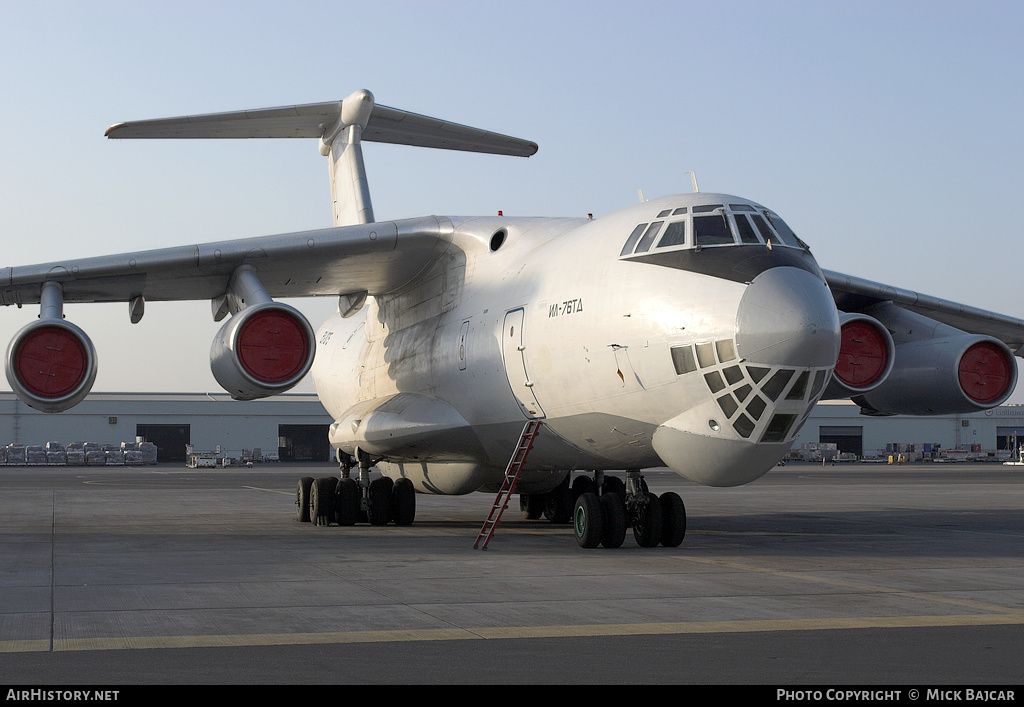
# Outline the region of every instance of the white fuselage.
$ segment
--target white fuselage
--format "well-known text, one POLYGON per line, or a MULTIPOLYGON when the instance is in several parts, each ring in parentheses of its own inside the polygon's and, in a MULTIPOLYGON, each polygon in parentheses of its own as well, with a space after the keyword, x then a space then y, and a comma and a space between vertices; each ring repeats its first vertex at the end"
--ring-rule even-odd
MULTIPOLYGON (((831 374, 838 353, 839 325, 834 303, 812 257, 802 248, 743 243, 696 248, 690 220, 684 244, 622 255, 625 240, 640 224, 657 223, 659 213, 704 204, 754 202, 713 194, 690 194, 646 202, 597 220, 488 218, 450 219, 455 229, 448 251, 405 290, 374 298, 352 318, 333 317, 320 328, 313 376, 321 400, 336 422, 331 443, 350 454, 359 446, 379 457, 384 474, 410 476, 422 492, 463 493, 497 485, 525 421, 534 416, 545 422, 521 481, 523 488, 548 488, 573 469, 639 469, 666 465, 688 478, 709 485, 737 485, 759 477, 782 458, 831 374), (451 433, 436 432, 437 419, 419 420, 406 402, 387 413, 405 429, 420 424, 424 432, 419 443, 389 448, 384 431, 373 440, 359 429, 369 414, 392 398, 422 406, 424 417, 448 416, 451 433)), ((697 217, 691 214, 659 219, 667 223, 697 217)))

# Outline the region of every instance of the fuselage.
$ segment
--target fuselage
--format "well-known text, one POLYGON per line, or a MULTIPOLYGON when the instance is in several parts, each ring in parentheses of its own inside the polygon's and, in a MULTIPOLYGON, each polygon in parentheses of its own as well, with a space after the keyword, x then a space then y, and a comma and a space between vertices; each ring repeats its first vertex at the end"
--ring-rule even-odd
POLYGON ((378 439, 385 474, 422 475, 419 490, 463 493, 497 484, 526 419, 541 418, 545 421, 521 484, 548 487, 571 469, 641 469, 664 465, 699 483, 723 486, 742 484, 763 475, 783 457, 831 375, 839 352, 840 328, 836 306, 812 254, 773 212, 749 200, 720 194, 694 193, 644 202, 599 219, 450 218, 453 229, 449 250, 404 290, 372 298, 356 316, 332 318, 321 327, 313 379, 326 409, 337 420, 331 442, 350 454, 359 443, 358 428, 367 413, 389 399, 440 401, 453 433, 391 450, 378 439))

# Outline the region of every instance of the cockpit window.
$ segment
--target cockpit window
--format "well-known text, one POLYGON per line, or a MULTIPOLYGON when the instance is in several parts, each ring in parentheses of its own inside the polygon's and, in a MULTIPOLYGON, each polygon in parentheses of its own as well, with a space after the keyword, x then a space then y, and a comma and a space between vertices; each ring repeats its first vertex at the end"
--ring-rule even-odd
POLYGON ((673 246, 684 245, 686 236, 686 221, 682 220, 669 223, 658 245, 659 248, 673 246))
POLYGON ((636 243, 642 235, 648 224, 646 223, 640 224, 634 229, 625 243, 620 253, 620 257, 631 254, 636 243))
POLYGON ((751 218, 764 241, 781 242, 780 240, 771 229, 769 225, 761 215, 752 215, 751 218))
POLYGON ((709 216, 697 216, 693 217, 694 241, 695 246, 706 246, 730 244, 734 244, 734 239, 726 218, 724 214, 709 216))
POLYGON ((746 204, 729 204, 730 210, 735 211, 753 212, 757 210, 753 206, 746 204))
POLYGON ((720 204, 709 204, 707 205, 702 205, 694 206, 692 210, 694 214, 695 213, 703 213, 712 212, 718 209, 722 209, 724 205, 720 204))
POLYGON ((756 233, 747 216, 736 213, 735 218, 737 229, 742 243, 751 243, 755 244, 760 243, 756 233))
POLYGON ((777 231, 779 239, 783 244, 796 247, 800 247, 801 243, 794 233, 782 219, 775 214, 765 211, 764 214, 767 219, 777 231))
POLYGON ((635 253, 643 253, 649 250, 660 230, 664 222, 662 221, 657 221, 652 223, 640 241, 636 249, 635 253))

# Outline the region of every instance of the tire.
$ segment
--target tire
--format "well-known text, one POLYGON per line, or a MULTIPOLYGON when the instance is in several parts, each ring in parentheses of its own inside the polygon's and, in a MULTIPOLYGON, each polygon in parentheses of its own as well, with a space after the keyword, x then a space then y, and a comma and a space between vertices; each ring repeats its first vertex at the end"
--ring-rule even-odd
POLYGON ((382 477, 371 482, 369 488, 369 496, 370 506, 368 519, 371 525, 380 526, 386 525, 391 519, 391 496, 394 483, 389 477, 382 477))
POLYGON ((416 510, 416 499, 414 485, 408 478, 401 478, 394 482, 391 495, 392 519, 396 526, 408 526, 414 522, 416 510))
POLYGON ((351 478, 339 480, 335 495, 335 520, 339 526, 351 526, 355 524, 359 515, 360 501, 360 491, 357 482, 351 478))
POLYGON ((297 507, 296 514, 296 520, 299 522, 310 522, 309 509, 309 498, 312 484, 315 480, 311 477, 303 477, 298 480, 296 495, 296 503, 297 507))
POLYGON ((610 549, 619 548, 623 543, 626 535, 627 525, 626 509, 623 497, 616 493, 609 493, 600 497, 603 514, 603 530, 601 540, 601 546, 610 549))
POLYGON ((310 520, 316 525, 328 525, 332 519, 334 487, 337 479, 325 478, 316 479, 311 487, 309 507, 310 520))
POLYGON ((661 541, 663 522, 662 508, 658 498, 653 493, 647 493, 647 504, 638 509, 633 528, 634 537, 638 545, 642 547, 656 547, 661 541))
POLYGON ((600 544, 603 532, 603 513, 600 500, 596 494, 587 492, 581 495, 575 505, 573 516, 573 524, 574 532, 577 542, 581 547, 589 549, 595 548, 600 544))
POLYGON ((685 507, 680 497, 674 492, 662 493, 659 499, 663 516, 663 524, 661 538, 661 544, 666 547, 678 547, 684 540, 686 529, 686 518, 685 507))
POLYGON ((544 494, 520 494, 520 508, 522 516, 525 520, 537 520, 543 515, 544 507, 544 494))
POLYGON ((554 489, 545 495, 544 516, 554 524, 566 524, 572 520, 574 507, 567 476, 565 480, 554 489))

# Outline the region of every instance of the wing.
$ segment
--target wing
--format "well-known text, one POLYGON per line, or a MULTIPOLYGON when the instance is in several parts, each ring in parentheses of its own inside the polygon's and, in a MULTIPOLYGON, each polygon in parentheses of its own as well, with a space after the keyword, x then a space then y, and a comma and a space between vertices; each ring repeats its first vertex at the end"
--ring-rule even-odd
POLYGON ((241 265, 250 265, 270 297, 326 296, 365 291, 374 296, 399 289, 437 259, 450 245, 453 227, 447 219, 427 218, 375 223, 195 245, 0 269, 0 301, 3 305, 40 303, 42 283, 55 281, 62 286, 64 302, 129 302, 140 296, 149 301, 216 299, 226 294, 232 276, 241 265))
POLYGON ((900 308, 919 314, 967 333, 991 336, 1005 343, 1018 355, 1024 353, 1024 320, 900 288, 832 271, 824 270, 825 277, 838 307, 843 312, 862 312, 879 303, 889 302, 900 308))

